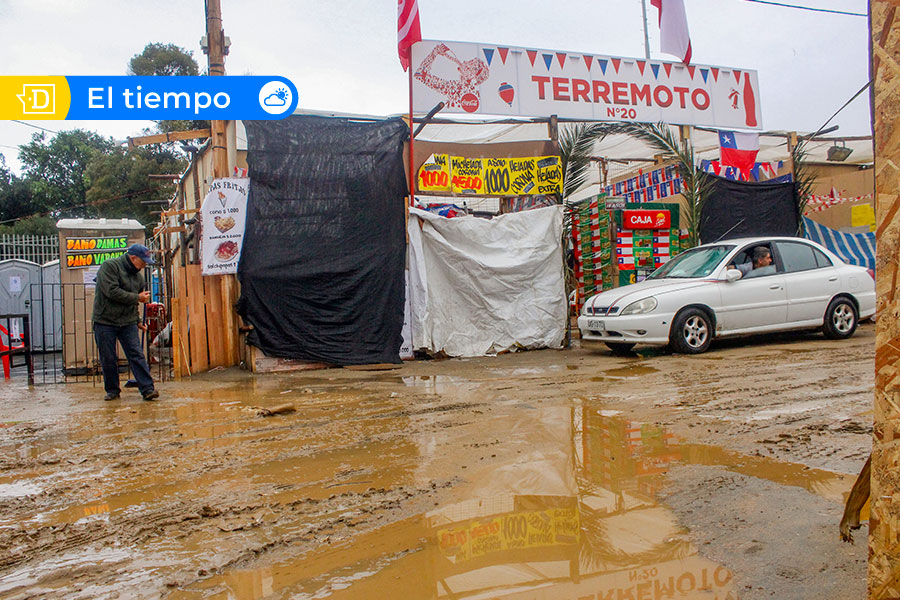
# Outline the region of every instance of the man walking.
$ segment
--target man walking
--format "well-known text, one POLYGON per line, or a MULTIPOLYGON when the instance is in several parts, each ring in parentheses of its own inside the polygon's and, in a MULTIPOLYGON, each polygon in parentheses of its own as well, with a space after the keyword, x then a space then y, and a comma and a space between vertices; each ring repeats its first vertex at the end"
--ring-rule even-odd
POLYGON ((148 248, 138 243, 129 247, 125 255, 107 261, 102 264, 97 274, 93 314, 93 330, 99 353, 106 394, 104 400, 114 400, 119 398, 120 394, 116 340, 120 343, 144 400, 155 400, 160 394, 155 389, 148 365, 142 351, 138 331, 139 316, 137 308, 139 304, 150 302, 150 291, 144 291, 145 283, 140 271, 148 264, 154 264, 148 248))

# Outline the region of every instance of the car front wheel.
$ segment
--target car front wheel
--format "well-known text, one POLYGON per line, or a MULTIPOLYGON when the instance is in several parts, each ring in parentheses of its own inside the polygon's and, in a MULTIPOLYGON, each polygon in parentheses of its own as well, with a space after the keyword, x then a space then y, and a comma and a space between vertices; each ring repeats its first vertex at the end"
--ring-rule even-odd
POLYGON ((696 308, 689 308, 678 314, 673 324, 670 334, 670 345, 674 351, 687 354, 697 354, 707 351, 712 340, 712 327, 710 317, 703 311, 696 308))
POLYGON ((828 339, 843 339, 848 338, 854 334, 858 321, 858 314, 855 306, 852 301, 844 297, 834 298, 826 310, 824 319, 823 332, 828 339))

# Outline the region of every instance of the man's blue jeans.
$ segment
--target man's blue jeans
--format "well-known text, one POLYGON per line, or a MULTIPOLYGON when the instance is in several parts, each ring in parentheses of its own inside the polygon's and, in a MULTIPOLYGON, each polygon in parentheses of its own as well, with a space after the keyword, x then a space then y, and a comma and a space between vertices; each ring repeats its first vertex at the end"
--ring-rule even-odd
POLYGON ((127 359, 131 370, 137 382, 141 394, 145 395, 154 389, 154 383, 146 360, 142 350, 137 325, 115 326, 93 323, 93 330, 95 339, 99 352, 105 390, 109 394, 120 394, 116 340, 120 343, 127 359))

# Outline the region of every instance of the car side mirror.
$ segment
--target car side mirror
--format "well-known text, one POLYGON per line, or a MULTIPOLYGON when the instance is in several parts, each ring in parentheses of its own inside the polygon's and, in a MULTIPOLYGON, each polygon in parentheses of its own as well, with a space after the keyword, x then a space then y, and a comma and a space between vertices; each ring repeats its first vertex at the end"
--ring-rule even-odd
POLYGON ((727 269, 725 273, 725 280, 728 282, 732 282, 742 279, 743 275, 741 271, 737 269, 727 269))

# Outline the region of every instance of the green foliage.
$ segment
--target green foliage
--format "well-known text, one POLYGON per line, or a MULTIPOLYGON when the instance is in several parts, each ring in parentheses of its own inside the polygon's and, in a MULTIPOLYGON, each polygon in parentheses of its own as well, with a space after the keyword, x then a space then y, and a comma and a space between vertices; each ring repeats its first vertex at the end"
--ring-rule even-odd
MULTIPOLYGON (((199 67, 193 57, 193 53, 173 44, 149 43, 140 54, 134 55, 129 63, 128 71, 129 75, 154 76, 195 76, 199 74, 199 67)), ((199 120, 156 120, 157 128, 160 133, 209 128, 209 121, 199 120)))
POLYGON ((809 168, 807 161, 807 156, 806 145, 811 137, 803 140, 792 149, 791 155, 793 166, 793 170, 795 185, 794 189, 798 224, 798 235, 802 235, 804 231, 803 221, 802 218, 812 191, 812 187, 815 181, 815 176, 809 168))
POLYGON ((690 248, 700 244, 699 231, 704 198, 710 193, 712 183, 707 174, 699 168, 693 147, 689 142, 681 143, 666 123, 643 123, 624 122, 600 124, 600 129, 604 135, 615 134, 625 134, 645 142, 658 151, 663 160, 676 162, 682 179, 682 194, 686 201, 688 210, 681 217, 682 223, 689 231, 688 243, 690 248))
POLYGON ((19 158, 22 163, 24 177, 27 181, 32 194, 43 210, 52 210, 60 216, 86 216, 80 212, 86 200, 87 186, 85 180, 85 173, 88 163, 96 156, 111 152, 115 146, 113 140, 85 130, 73 130, 59 133, 47 143, 45 133, 35 134, 30 143, 20 146, 19 158))
POLYGON ((173 44, 149 43, 140 54, 134 55, 129 63, 128 74, 142 76, 195 76, 199 74, 198 64, 193 57, 193 53, 173 44))
POLYGON ((179 173, 185 169, 186 162, 170 150, 148 147, 144 147, 128 152, 118 147, 109 153, 95 157, 89 164, 85 175, 88 187, 86 200, 89 205, 87 212, 110 218, 133 218, 149 226, 158 221, 158 217, 150 212, 160 210, 160 204, 147 204, 143 202, 168 200, 172 193, 172 187, 162 182, 151 180, 148 176, 152 174, 179 173))
POLYGON ((9 234, 29 235, 52 236, 56 236, 58 231, 55 225, 56 220, 47 216, 32 216, 4 225, 0 225, 0 235, 9 234))
POLYGON ((602 125, 594 123, 578 123, 574 125, 562 128, 559 138, 559 144, 564 176, 564 185, 563 196, 567 198, 585 184, 588 178, 591 166, 591 159, 595 142, 602 140, 605 136, 602 125))

